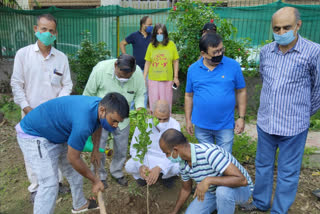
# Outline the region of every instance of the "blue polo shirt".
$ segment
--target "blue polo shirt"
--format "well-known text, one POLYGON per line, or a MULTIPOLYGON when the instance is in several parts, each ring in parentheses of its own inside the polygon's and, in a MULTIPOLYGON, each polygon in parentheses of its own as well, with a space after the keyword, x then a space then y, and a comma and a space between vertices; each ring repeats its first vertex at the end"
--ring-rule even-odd
POLYGON ((125 39, 128 44, 132 44, 133 48, 133 56, 134 56, 136 60, 136 64, 142 69, 142 71, 144 70, 145 60, 145 56, 148 46, 150 42, 151 37, 151 33, 147 34, 147 37, 143 37, 145 36, 139 31, 138 31, 131 34, 127 37, 125 39))
POLYGON ((225 56, 224 55, 221 63, 211 72, 203 63, 203 58, 192 64, 188 70, 187 76, 186 93, 193 93, 192 123, 201 128, 212 130, 230 129, 234 128, 234 110, 236 102, 235 93, 235 89, 240 89, 245 87, 245 81, 241 69, 240 64, 234 60, 225 56))
POLYGON ((67 142, 71 147, 79 151, 83 150, 86 141, 91 134, 99 127, 98 116, 98 106, 101 99, 97 97, 77 96, 65 96, 53 99, 40 105, 25 116, 20 123, 22 130, 27 134, 45 138, 51 142, 58 144, 67 142))

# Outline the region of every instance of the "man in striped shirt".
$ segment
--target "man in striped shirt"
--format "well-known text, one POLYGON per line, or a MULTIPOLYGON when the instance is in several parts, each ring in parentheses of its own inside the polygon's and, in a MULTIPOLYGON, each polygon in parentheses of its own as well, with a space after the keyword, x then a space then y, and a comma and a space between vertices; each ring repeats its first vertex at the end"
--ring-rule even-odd
POLYGON ((300 169, 309 126, 310 116, 316 113, 320 106, 320 45, 312 42, 301 37, 298 33, 302 23, 297 9, 290 7, 284 7, 276 12, 272 18, 272 25, 275 41, 263 47, 260 54, 260 71, 263 83, 260 100, 257 123, 258 141, 256 160, 256 173, 255 186, 253 194, 253 203, 247 204, 243 208, 248 211, 258 210, 267 211, 271 206, 271 201, 273 186, 273 175, 275 158, 277 149, 279 148, 277 181, 274 199, 272 204, 271 213, 287 213, 295 198, 299 180, 300 169))
POLYGON ((180 171, 183 184, 177 201, 174 209, 172 213, 177 213, 189 196, 192 188, 192 178, 197 183, 197 187, 193 196, 195 198, 188 207, 185 214, 197 214, 212 213, 215 209, 220 214, 229 214, 234 212, 236 204, 245 203, 249 198, 253 189, 253 184, 248 173, 233 156, 222 148, 214 144, 208 143, 196 144, 188 143, 186 138, 181 132, 174 129, 169 129, 162 134, 159 143, 162 150, 171 161, 180 163, 180 171))

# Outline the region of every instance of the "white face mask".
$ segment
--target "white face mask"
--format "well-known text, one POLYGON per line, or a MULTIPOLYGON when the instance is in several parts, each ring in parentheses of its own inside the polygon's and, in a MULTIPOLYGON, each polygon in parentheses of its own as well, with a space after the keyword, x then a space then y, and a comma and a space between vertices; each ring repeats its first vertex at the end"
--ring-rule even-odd
POLYGON ((121 83, 122 83, 122 84, 127 82, 130 80, 126 78, 120 78, 115 74, 116 79, 121 83))
POLYGON ((169 122, 162 122, 164 123, 160 123, 156 126, 158 127, 160 131, 163 131, 167 129, 169 122))

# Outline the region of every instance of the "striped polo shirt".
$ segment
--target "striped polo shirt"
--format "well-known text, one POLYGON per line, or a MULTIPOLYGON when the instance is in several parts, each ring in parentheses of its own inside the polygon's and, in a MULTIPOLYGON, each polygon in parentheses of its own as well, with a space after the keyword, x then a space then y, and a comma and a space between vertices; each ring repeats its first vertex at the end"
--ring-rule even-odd
MULTIPOLYGON (((230 153, 226 151, 222 148, 214 144, 209 144, 205 143, 201 144, 194 144, 190 143, 191 151, 191 157, 192 167, 189 166, 187 161, 180 162, 180 169, 181 177, 183 181, 187 181, 191 179, 195 180, 197 184, 207 177, 223 176, 224 171, 225 171, 231 162, 240 170, 240 172, 244 175, 248 182, 248 187, 249 185, 251 191, 253 191, 253 183, 250 176, 246 170, 230 153)), ((216 185, 210 185, 208 191, 214 194, 217 187, 216 185)))
POLYGON ((309 126, 310 116, 315 113, 320 107, 320 45, 298 36, 297 44, 292 49, 285 53, 281 52, 277 43, 273 42, 263 47, 260 53, 260 74, 263 82, 260 99, 260 105, 258 113, 257 124, 264 132, 274 135, 287 136, 294 136, 306 130, 309 126))

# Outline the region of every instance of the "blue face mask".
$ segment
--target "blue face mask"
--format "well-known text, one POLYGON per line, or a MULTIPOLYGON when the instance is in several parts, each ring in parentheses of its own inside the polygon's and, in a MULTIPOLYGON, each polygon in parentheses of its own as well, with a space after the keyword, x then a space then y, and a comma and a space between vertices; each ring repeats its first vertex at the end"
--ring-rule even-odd
POLYGON ((169 160, 173 163, 178 163, 182 161, 181 156, 180 158, 179 154, 177 158, 173 158, 172 155, 173 151, 172 150, 171 156, 168 157, 169 160))
POLYGON ((275 33, 273 33, 274 38, 277 44, 278 43, 279 45, 283 45, 285 46, 291 43, 295 38, 293 31, 294 30, 292 30, 288 31, 288 32, 281 35, 279 35, 275 33))
POLYGON ((53 35, 49 32, 40 33, 39 31, 35 33, 35 36, 46 46, 52 45, 55 40, 56 40, 56 36, 53 35))
POLYGON ((163 34, 158 34, 157 33, 156 38, 158 42, 162 42, 164 38, 163 34))
POLYGON ((153 26, 148 26, 145 31, 148 33, 151 33, 153 29, 153 26))
POLYGON ((108 123, 108 122, 105 117, 104 115, 104 118, 100 119, 100 123, 103 128, 107 131, 109 132, 113 132, 117 129, 113 127, 108 123))

